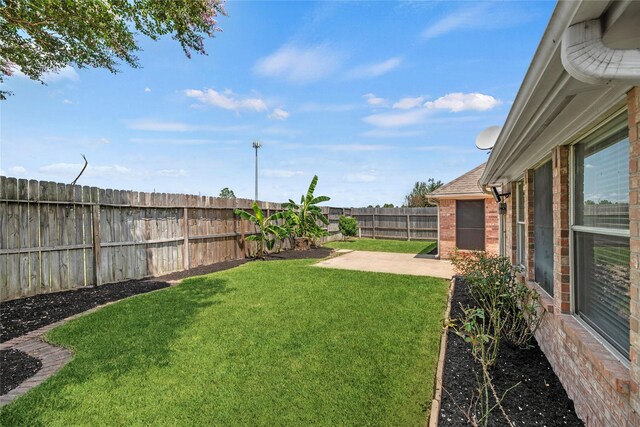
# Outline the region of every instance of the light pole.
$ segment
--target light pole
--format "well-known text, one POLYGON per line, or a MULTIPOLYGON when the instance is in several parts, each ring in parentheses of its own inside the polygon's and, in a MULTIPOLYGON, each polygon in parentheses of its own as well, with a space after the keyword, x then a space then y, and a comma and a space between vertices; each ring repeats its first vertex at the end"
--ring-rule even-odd
POLYGON ((252 146, 255 150, 255 201, 258 201, 258 150, 262 145, 262 143, 258 140, 257 140, 252 143, 252 146))

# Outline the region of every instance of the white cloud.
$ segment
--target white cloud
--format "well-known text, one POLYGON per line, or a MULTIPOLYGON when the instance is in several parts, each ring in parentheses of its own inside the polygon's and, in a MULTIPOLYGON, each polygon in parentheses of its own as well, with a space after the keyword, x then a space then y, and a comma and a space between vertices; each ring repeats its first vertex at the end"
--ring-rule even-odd
POLYGON ((392 105, 392 109, 411 109, 420 106, 424 101, 424 97, 421 96, 417 97, 407 97, 403 98, 397 102, 392 105))
POLYGON ((354 104, 323 104, 310 102, 302 105, 298 110, 300 112, 345 112, 354 110, 358 107, 354 104))
POLYGON ((133 119, 125 122, 128 128, 134 130, 164 132, 181 132, 204 131, 227 132, 234 132, 248 130, 248 126, 222 126, 200 125, 195 125, 182 122, 175 122, 152 119, 133 119))
POLYGON ((347 181, 352 182, 372 182, 377 180, 376 176, 371 174, 363 173, 355 173, 351 174, 347 174, 347 181))
POLYGON ((281 108, 276 108, 268 116, 269 119, 280 120, 284 120, 288 118, 290 114, 290 113, 281 108))
MULTIPOLYGON (((92 177, 134 176, 135 172, 128 168, 118 165, 110 165, 94 166, 89 163, 83 176, 92 177)), ((84 165, 80 163, 56 163, 54 164, 46 165, 39 168, 39 171, 46 174, 56 176, 78 174, 84 165)))
POLYGON ((377 77, 387 73, 395 69, 401 65, 403 59, 399 57, 394 57, 379 63, 371 64, 357 67, 347 72, 346 77, 350 79, 353 78, 366 78, 377 77))
POLYGON ((368 93, 362 96, 366 99, 368 104, 374 106, 383 106, 388 102, 383 98, 378 97, 372 93, 368 93))
POLYGON ((290 170, 270 169, 266 169, 262 171, 262 175, 266 177, 275 178, 290 178, 304 175, 304 172, 298 170, 294 171, 290 170))
POLYGON ((210 140, 204 139, 195 139, 169 138, 131 138, 130 141, 137 144, 159 144, 182 145, 200 145, 213 144, 220 143, 217 141, 210 140))
POLYGON ((223 92, 219 92, 213 89, 208 89, 204 91, 193 89, 188 89, 184 91, 187 97, 195 98, 196 99, 203 104, 210 105, 224 109, 238 112, 243 110, 260 112, 267 110, 267 105, 261 98, 241 98, 228 89, 223 92))
POLYGON ((413 125, 423 123, 429 112, 424 109, 416 109, 407 112, 399 113, 386 113, 376 114, 364 117, 363 121, 378 127, 382 127, 386 128, 391 127, 400 127, 413 125))
POLYGON ((448 110, 452 112, 457 112, 469 110, 480 111, 485 111, 493 108, 501 104, 502 102, 492 96, 479 93, 454 93, 448 94, 433 101, 426 102, 424 105, 427 109, 441 109, 448 110))
POLYGON ((326 149, 330 151, 341 152, 362 152, 381 151, 388 150, 393 147, 387 145, 369 144, 333 144, 329 145, 320 145, 316 147, 322 149, 322 148, 326 149))
POLYGON ((157 170, 157 174, 161 176, 170 177, 184 177, 188 176, 186 170, 182 169, 163 169, 158 171, 157 170))
MULTIPOLYGON (((47 72, 41 75, 41 79, 46 83, 53 83, 66 80, 77 82, 81 79, 73 67, 67 65, 59 70, 55 72, 47 72)), ((29 79, 29 77, 25 74, 17 67, 13 71, 13 76, 21 78, 29 79)))
POLYGON ((364 137, 375 138, 398 138, 413 137, 417 136, 424 135, 424 131, 404 131, 388 129, 373 129, 359 134, 364 137))
POLYGON ((96 142, 99 144, 103 145, 110 144, 111 142, 108 138, 102 137, 103 138, 99 138, 96 142))
POLYGON ((254 67, 254 72, 262 76, 283 78, 290 82, 300 84, 309 83, 324 79, 332 74, 340 67, 343 60, 343 55, 339 52, 327 45, 320 44, 312 47, 304 48, 288 45, 283 46, 278 50, 272 54, 259 60, 254 67))
POLYGON ((513 27, 529 21, 536 15, 529 10, 525 10, 508 2, 499 2, 499 4, 483 3, 473 5, 465 5, 453 12, 432 23, 423 30, 421 34, 422 39, 427 40, 432 39, 459 30, 489 30, 513 27))
POLYGON ((72 101, 68 99, 65 99, 61 102, 64 104, 73 104, 73 102, 72 101))
POLYGON ((152 91, 151 88, 147 87, 145 87, 144 90, 145 93, 148 93, 152 91))
POLYGON ((42 78, 45 83, 50 83, 67 80, 76 82, 80 80, 79 76, 73 67, 69 66, 65 66, 56 72, 50 72, 43 74, 42 78))
POLYGON ((23 176, 28 174, 28 172, 26 168, 22 166, 14 166, 10 168, 9 167, 8 173, 14 176, 23 176))

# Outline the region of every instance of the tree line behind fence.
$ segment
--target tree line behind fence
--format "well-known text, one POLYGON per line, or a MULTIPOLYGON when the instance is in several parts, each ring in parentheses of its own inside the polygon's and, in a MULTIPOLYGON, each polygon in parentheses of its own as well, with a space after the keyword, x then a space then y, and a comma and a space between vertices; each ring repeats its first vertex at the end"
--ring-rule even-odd
MULTIPOLYGON (((223 261, 245 258, 255 252, 255 243, 245 241, 245 236, 255 233, 252 224, 236 217, 232 211, 236 208, 249 210, 253 201, 246 199, 230 199, 193 195, 124 191, 40 181, 0 177, 0 301, 26 296, 165 274, 223 261)), ((437 217, 435 208, 366 209, 323 207, 323 212, 330 219, 328 240, 339 238, 338 219, 341 214, 352 215, 360 222, 362 237, 414 239, 436 239, 437 217)), ((273 212, 283 209, 279 203, 259 202, 261 209, 273 212)))

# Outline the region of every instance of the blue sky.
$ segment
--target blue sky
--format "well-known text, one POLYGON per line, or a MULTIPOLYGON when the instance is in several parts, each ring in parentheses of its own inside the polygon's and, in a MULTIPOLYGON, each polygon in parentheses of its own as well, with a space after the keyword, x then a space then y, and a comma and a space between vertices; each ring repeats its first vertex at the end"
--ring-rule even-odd
POLYGON ((556 3, 550 2, 268 2, 228 1, 228 16, 218 19, 223 32, 205 42, 208 55, 186 58, 179 45, 169 38, 157 42, 141 39, 140 70, 122 66, 121 73, 113 75, 103 70, 67 68, 47 76, 45 86, 16 75, 7 79, 4 86, 15 94, 0 104, 1 175, 70 183, 82 166, 81 152, 91 164, 78 183, 106 188, 217 195, 224 186, 232 189, 238 197, 253 198, 254 152, 250 143, 258 138, 264 144, 260 151, 260 199, 278 201, 300 197, 314 174, 320 175, 317 194, 329 195, 336 206, 365 206, 369 204, 400 203, 416 181, 434 178, 447 182, 487 160, 487 153, 474 148, 475 135, 488 126, 502 125, 556 3))

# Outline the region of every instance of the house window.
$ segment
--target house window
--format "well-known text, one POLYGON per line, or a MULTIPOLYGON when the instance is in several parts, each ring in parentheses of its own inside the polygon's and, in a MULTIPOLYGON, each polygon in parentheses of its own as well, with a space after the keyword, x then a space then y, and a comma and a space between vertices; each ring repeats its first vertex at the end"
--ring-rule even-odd
POLYGON ((456 200, 456 244, 457 248, 465 250, 485 250, 485 200, 456 200))
POLYGON ((533 187, 534 193, 534 242, 535 280, 549 295, 553 296, 553 283, 554 253, 553 230, 553 209, 552 176, 552 165, 550 160, 534 171, 534 183, 533 187))
POLYGON ((523 181, 516 182, 516 237, 517 241, 516 264, 521 266, 525 266, 525 253, 525 219, 524 212, 525 208, 524 199, 524 194, 523 181))
POLYGON ((573 231, 575 246, 575 262, 576 312, 622 354, 629 358, 630 264, 629 212, 629 145, 628 132, 625 121, 621 118, 575 146, 575 206, 573 231))

